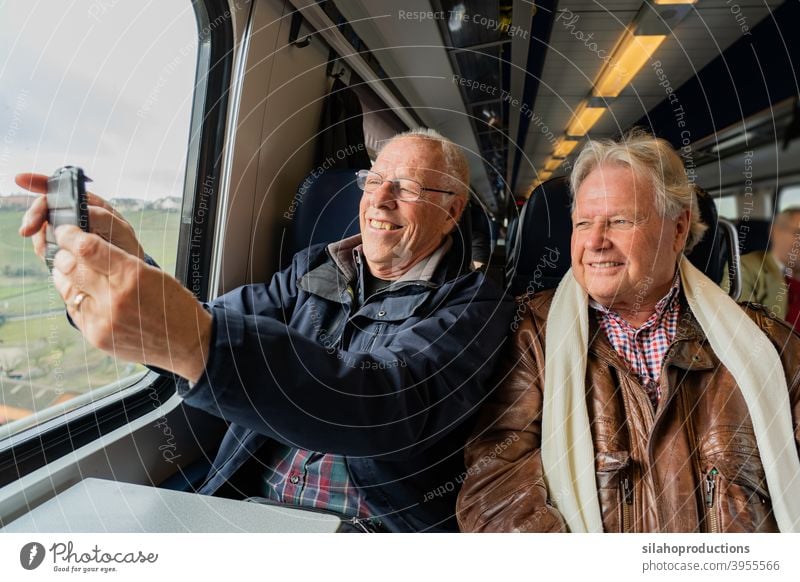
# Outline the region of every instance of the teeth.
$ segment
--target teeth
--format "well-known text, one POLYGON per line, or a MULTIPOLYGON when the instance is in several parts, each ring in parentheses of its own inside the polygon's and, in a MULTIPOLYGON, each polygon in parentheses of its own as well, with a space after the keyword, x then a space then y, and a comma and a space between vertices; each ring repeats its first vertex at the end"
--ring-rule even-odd
POLYGON ((394 230, 399 228, 399 227, 391 224, 391 223, 374 220, 370 220, 370 225, 374 228, 386 230, 394 230))
POLYGON ((611 262, 603 262, 601 263, 592 263, 592 266, 596 268, 605 268, 618 266, 622 264, 623 263, 611 262))

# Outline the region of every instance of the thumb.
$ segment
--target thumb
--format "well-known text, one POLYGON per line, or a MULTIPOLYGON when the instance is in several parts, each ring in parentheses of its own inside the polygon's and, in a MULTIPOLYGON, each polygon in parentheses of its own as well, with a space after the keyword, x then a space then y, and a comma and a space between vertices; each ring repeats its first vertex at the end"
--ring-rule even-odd
POLYGON ((15 175, 15 183, 22 188, 34 192, 43 194, 47 192, 47 184, 48 178, 46 175, 33 173, 23 173, 15 175))

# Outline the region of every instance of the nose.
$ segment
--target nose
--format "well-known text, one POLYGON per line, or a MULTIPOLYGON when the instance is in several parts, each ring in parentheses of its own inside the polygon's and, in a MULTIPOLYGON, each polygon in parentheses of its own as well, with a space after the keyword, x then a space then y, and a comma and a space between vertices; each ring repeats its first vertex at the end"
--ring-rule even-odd
POLYGON ((610 242, 606 235, 607 233, 607 222, 600 220, 592 223, 591 228, 585 240, 585 248, 591 250, 603 250, 610 247, 610 242))
POLYGON ((377 208, 392 208, 396 207, 397 203, 394 191, 394 187, 392 181, 386 180, 370 194, 364 193, 365 196, 369 196, 370 205, 377 208))

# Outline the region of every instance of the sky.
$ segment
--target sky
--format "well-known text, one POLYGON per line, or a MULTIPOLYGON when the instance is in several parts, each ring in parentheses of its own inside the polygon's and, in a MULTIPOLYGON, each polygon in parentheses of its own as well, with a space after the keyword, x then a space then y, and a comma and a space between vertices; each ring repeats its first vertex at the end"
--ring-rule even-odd
POLYGON ((134 2, 127 0, 0 0, 0 196, 21 191, 12 181, 16 172, 33 171, 49 174, 62 165, 80 165, 93 181, 90 190, 106 198, 123 197, 153 199, 182 194, 197 54, 197 23, 190 0, 157 0, 134 2))

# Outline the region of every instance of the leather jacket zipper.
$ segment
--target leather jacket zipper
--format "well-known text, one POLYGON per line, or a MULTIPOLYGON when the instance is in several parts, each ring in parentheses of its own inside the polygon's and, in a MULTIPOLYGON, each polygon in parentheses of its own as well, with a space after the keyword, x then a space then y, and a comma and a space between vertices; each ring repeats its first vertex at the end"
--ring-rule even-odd
POLYGON ((717 513, 718 496, 717 491, 717 477, 719 472, 716 468, 712 468, 706 476, 705 491, 705 503, 707 510, 707 527, 709 533, 720 533, 719 519, 717 513))
POLYGON ((622 498, 622 532, 625 533, 632 531, 633 490, 630 479, 627 475, 623 475, 621 480, 622 498))

